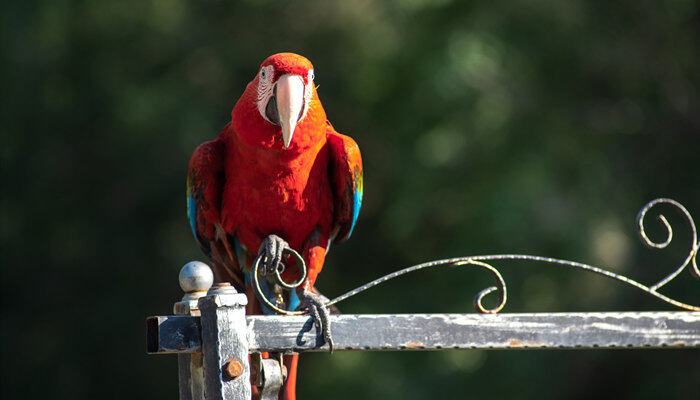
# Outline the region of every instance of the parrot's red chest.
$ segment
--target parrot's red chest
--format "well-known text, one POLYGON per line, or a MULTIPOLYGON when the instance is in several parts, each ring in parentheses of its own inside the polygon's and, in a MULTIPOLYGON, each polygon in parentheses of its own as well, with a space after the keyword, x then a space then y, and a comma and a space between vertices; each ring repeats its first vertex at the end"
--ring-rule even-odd
POLYGON ((316 230, 325 235, 329 234, 333 221, 333 196, 327 172, 329 156, 325 141, 306 151, 291 158, 281 157, 278 153, 248 149, 241 151, 241 143, 230 137, 226 149, 225 182, 221 210, 223 228, 229 234, 234 235, 240 243, 250 250, 255 252, 264 238, 271 234, 275 234, 286 239, 292 248, 299 250, 307 238, 316 230))

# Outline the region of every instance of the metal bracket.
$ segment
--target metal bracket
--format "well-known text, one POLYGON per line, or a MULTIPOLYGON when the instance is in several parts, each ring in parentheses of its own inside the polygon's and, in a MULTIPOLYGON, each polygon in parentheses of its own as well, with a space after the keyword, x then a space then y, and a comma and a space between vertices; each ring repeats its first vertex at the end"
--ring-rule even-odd
POLYGON ((276 358, 272 358, 263 359, 261 353, 252 353, 250 357, 251 379, 251 383, 257 387, 262 400, 276 400, 287 375, 286 368, 283 363, 282 353, 276 353, 276 358))
POLYGON ((273 359, 263 359, 261 364, 262 374, 262 385, 260 389, 261 400, 277 400, 279 392, 284 382, 283 370, 284 366, 279 360, 273 359))

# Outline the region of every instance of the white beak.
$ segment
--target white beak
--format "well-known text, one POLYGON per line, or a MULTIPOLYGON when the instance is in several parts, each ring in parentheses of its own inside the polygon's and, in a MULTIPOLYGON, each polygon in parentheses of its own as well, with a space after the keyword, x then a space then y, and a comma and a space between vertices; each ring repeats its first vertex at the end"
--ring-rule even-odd
POLYGON ((304 106, 304 85, 302 77, 296 74, 285 74, 280 77, 276 84, 276 98, 279 117, 282 130, 284 144, 284 148, 288 148, 291 142, 295 128, 298 122, 298 120, 304 106))

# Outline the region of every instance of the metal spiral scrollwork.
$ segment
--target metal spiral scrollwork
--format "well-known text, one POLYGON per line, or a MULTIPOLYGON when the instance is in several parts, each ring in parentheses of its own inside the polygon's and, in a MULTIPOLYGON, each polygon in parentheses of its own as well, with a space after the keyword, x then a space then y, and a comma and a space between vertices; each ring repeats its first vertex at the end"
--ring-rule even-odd
POLYGON ((479 313, 485 313, 494 314, 499 312, 505 305, 507 301, 507 288, 504 280, 498 270, 486 263, 472 259, 468 261, 462 261, 454 263, 455 266, 469 264, 479 266, 490 272, 494 278, 498 286, 492 286, 485 289, 480 292, 475 296, 473 301, 474 307, 479 313), (496 307, 489 309, 484 308, 482 302, 483 297, 497 290, 499 294, 499 302, 496 307))
POLYGON ((659 221, 666 227, 667 237, 665 241, 661 243, 652 242, 646 234, 644 226, 644 218, 647 212, 653 207, 658 204, 670 204, 677 208, 684 216, 691 235, 691 247, 687 256, 681 265, 676 270, 654 285, 649 288, 655 291, 663 286, 672 280, 686 268, 690 263, 691 267, 690 272, 695 278, 700 279, 700 274, 697 263, 697 254, 700 247, 700 242, 698 241, 697 232, 693 218, 684 206, 674 200, 665 198, 661 198, 649 202, 639 213, 637 217, 638 230, 641 240, 650 248, 663 249, 672 241, 673 235, 673 230, 663 214, 658 215, 659 221))
MULTIPOLYGON (((690 265, 691 274, 696 278, 700 279, 700 271, 697 264, 697 256, 700 246, 694 221, 687 209, 674 200, 666 198, 660 198, 647 203, 637 216, 638 232, 644 244, 651 248, 663 249, 672 241, 673 231, 665 215, 659 214, 658 219, 665 228, 667 233, 666 240, 662 242, 654 242, 647 236, 644 226, 644 219, 649 210, 659 204, 665 204, 673 206, 684 216, 690 232, 691 240, 690 250, 682 263, 678 268, 655 284, 648 286, 629 278, 605 269, 582 263, 559 259, 538 256, 518 254, 502 254, 461 257, 428 262, 408 267, 386 275, 350 291, 330 301, 327 306, 333 305, 368 289, 395 278, 415 271, 443 265, 460 266, 477 266, 489 272, 494 279, 496 286, 488 287, 477 294, 474 298, 474 307, 477 312, 494 314, 500 312, 507 302, 507 289, 505 281, 499 271, 487 262, 502 260, 510 260, 533 261, 565 266, 588 271, 628 284, 678 308, 693 311, 700 311, 700 307, 678 301, 658 292, 660 288, 671 281, 690 265), (495 307, 488 309, 484 307, 482 301, 485 297, 493 292, 497 292, 499 296, 499 302, 495 307)), ((261 293, 257 279, 258 260, 256 260, 253 273, 257 292, 266 305, 271 306, 271 304, 261 293)), ((282 310, 272 305, 274 310, 284 314, 293 315, 305 314, 303 311, 291 311, 282 310)), ((276 270, 276 282, 283 282, 276 270)), ((296 286, 284 283, 283 286, 290 289, 296 286)), ((303 265, 301 257, 296 258, 303 265)), ((300 279, 296 285, 300 284, 304 279, 300 279)), ((306 270, 304 266, 304 276, 306 270)))
POLYGON ((474 306, 477 311, 481 313, 498 313, 505 306, 507 299, 507 289, 506 284, 502 276, 498 270, 487 263, 483 262, 484 256, 477 256, 475 257, 462 257, 433 261, 420 264, 405 268, 384 276, 378 279, 361 286, 330 301, 327 306, 336 304, 370 288, 400 276, 416 271, 432 267, 445 265, 458 266, 465 266, 469 265, 481 267, 489 272, 494 278, 496 285, 487 288, 478 293, 474 299, 474 306), (483 297, 497 290, 499 297, 499 303, 496 307, 489 309, 484 308, 482 302, 483 297))

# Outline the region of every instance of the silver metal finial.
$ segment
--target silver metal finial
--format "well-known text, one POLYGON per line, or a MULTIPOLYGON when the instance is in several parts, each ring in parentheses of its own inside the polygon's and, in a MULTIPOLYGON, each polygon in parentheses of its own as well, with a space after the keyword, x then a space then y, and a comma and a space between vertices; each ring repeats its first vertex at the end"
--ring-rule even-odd
POLYGON ((174 310, 175 314, 180 315, 193 315, 198 313, 197 306, 197 300, 206 295, 208 290, 212 286, 214 278, 212 270, 207 264, 199 261, 193 261, 184 265, 180 271, 179 276, 179 283, 185 294, 180 302, 175 303, 174 310))
POLYGON ((193 261, 184 265, 180 271, 179 276, 179 283, 183 291, 187 293, 187 294, 199 292, 207 292, 212 285, 214 279, 212 269, 205 263, 198 261, 193 261))

